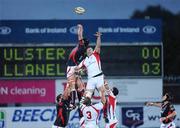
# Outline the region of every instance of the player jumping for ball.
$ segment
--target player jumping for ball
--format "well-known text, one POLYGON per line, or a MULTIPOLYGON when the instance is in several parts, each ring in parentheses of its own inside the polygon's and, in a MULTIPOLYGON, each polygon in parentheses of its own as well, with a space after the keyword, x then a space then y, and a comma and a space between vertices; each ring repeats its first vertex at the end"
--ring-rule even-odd
POLYGON ((85 93, 87 98, 88 97, 91 98, 95 88, 97 88, 99 90, 100 94, 101 97, 101 93, 104 89, 104 77, 103 73, 101 69, 100 53, 101 41, 101 34, 102 33, 98 32, 94 35, 97 37, 96 41, 96 45, 94 51, 92 47, 88 47, 86 51, 87 53, 87 57, 80 63, 76 69, 77 70, 82 69, 80 68, 85 67, 87 71, 88 79, 85 93))
POLYGON ((77 27, 77 31, 79 43, 78 44, 71 52, 68 59, 67 64, 67 79, 68 81, 67 88, 70 88, 71 90, 71 96, 72 100, 71 103, 74 107, 75 105, 76 94, 76 90, 77 88, 77 92, 79 101, 80 101, 81 97, 83 94, 84 85, 83 82, 82 82, 80 77, 75 74, 75 67, 77 67, 77 66, 85 57, 85 53, 88 46, 89 42, 87 39, 83 38, 83 26, 80 24, 78 24, 77 27))

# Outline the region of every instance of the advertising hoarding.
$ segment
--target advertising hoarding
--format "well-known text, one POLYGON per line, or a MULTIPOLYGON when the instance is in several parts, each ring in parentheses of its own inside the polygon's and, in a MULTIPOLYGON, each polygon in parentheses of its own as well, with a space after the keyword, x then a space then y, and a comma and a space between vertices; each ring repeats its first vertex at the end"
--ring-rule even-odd
POLYGON ((91 42, 95 42, 96 38, 92 35, 98 31, 102 33, 103 35, 103 39, 102 37, 103 42, 110 42, 108 43, 117 42, 144 42, 161 43, 161 20, 155 19, 141 20, 143 19, 129 20, 119 20, 117 19, 111 20, 105 19, 107 20, 0 20, 1 24, 0 25, 0 43, 23 43, 21 44, 28 43, 72 43, 77 42, 77 24, 82 24, 84 27, 84 36, 88 38, 91 42))
POLYGON ((53 80, 0 80, 0 103, 53 103, 56 101, 54 100, 55 94, 55 81, 53 80))
MULTIPOLYGON (((52 124, 53 124, 56 117, 56 111, 55 106, 38 106, 34 106, 30 107, 14 107, 0 108, 0 124, 1 128, 51 128, 52 124)), ((116 128, 126 128, 131 125, 132 126, 133 122, 137 124, 138 122, 139 124, 138 128, 159 128, 160 126, 160 120, 159 122, 160 114, 160 108, 152 107, 145 107, 136 105, 130 106, 122 105, 118 105, 116 110, 116 114, 118 121, 118 127, 116 128), (127 118, 125 125, 124 125, 123 121, 123 117, 125 119, 127 118)), ((76 109, 72 111, 71 112, 67 128, 79 128, 79 117, 78 112, 76 109)), ((104 128, 104 121, 102 113, 101 112, 99 119, 99 124, 100 128, 104 128)), ((180 127, 180 118, 179 114, 176 115, 175 121, 174 121, 177 127, 180 127)), ((176 113, 180 113, 180 107, 179 105, 175 105, 176 113)), ((133 125, 136 126, 135 124, 133 125)))

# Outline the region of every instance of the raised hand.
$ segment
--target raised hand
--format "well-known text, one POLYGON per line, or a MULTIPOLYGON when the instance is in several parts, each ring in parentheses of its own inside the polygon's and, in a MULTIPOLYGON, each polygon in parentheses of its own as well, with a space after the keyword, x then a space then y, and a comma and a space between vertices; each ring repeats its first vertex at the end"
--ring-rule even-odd
POLYGON ((103 34, 99 32, 96 32, 94 35, 94 36, 99 37, 103 34))
POLYGON ((83 33, 83 27, 80 23, 79 25, 78 23, 77 28, 78 35, 83 33))

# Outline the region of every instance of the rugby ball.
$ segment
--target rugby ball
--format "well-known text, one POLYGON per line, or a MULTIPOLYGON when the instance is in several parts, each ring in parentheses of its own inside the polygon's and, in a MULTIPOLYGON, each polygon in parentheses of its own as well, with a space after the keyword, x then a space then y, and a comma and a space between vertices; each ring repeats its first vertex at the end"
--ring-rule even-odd
POLYGON ((74 10, 76 14, 84 14, 86 10, 82 7, 76 7, 74 10))

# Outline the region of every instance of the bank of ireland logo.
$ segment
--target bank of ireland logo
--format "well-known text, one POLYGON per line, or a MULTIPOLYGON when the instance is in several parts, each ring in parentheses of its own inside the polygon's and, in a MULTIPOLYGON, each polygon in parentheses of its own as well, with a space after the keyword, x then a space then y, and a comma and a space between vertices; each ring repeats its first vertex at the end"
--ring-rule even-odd
POLYGON ((0 128, 5 128, 5 112, 1 111, 0 112, 0 128))
POLYGON ((0 26, 0 35, 7 35, 11 33, 11 28, 6 26, 0 26))
POLYGON ((142 30, 143 32, 147 34, 152 34, 156 32, 156 27, 149 25, 145 26, 142 28, 142 30))
POLYGON ((143 120, 143 107, 126 107, 122 108, 122 124, 128 127, 129 128, 135 128, 143 124, 144 123, 143 120))
POLYGON ((77 26, 73 26, 69 29, 70 33, 75 34, 77 34, 77 29, 78 31, 77 26))

